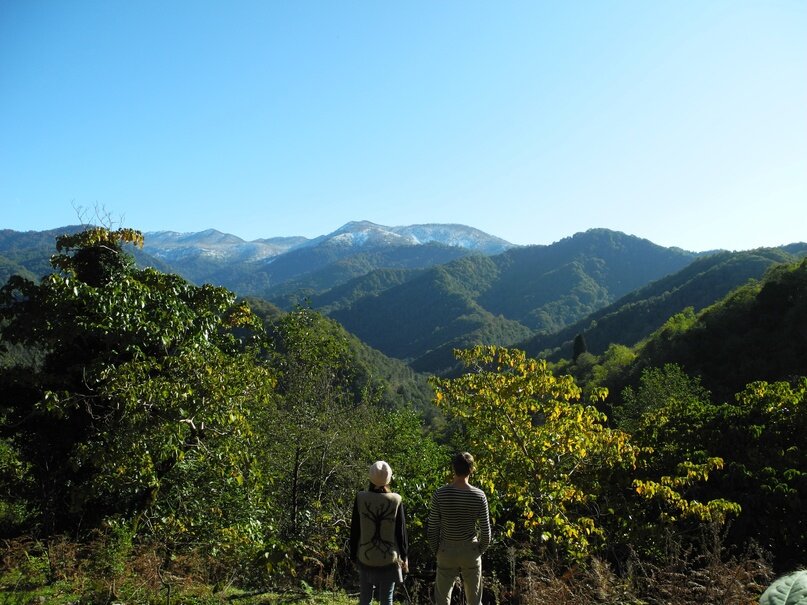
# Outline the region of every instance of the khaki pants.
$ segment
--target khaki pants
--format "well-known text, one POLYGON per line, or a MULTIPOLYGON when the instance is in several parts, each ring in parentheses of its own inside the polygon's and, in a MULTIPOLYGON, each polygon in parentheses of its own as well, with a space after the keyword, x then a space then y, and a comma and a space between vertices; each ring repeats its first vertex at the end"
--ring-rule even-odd
POLYGON ((436 605, 450 605, 453 586, 456 578, 461 576, 463 583, 467 605, 480 605, 482 593, 481 557, 478 542, 474 541, 441 541, 437 556, 437 571, 434 592, 436 605))

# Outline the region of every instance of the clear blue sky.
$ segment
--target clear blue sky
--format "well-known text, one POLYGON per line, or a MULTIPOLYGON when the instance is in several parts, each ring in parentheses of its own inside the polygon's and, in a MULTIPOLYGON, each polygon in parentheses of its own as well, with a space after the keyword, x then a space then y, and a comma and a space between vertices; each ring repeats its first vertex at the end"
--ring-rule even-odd
POLYGON ((546 244, 591 227, 607 227, 690 250, 743 249, 807 240, 807 2, 803 0, 583 1, 522 2, 216 1, 0 0, 0 228, 39 230, 78 222, 74 207, 102 207, 125 225, 143 230, 197 231, 212 227, 248 239, 286 235, 315 236, 333 231, 349 220, 368 220, 387 225, 445 222, 468 224, 518 244, 546 244))

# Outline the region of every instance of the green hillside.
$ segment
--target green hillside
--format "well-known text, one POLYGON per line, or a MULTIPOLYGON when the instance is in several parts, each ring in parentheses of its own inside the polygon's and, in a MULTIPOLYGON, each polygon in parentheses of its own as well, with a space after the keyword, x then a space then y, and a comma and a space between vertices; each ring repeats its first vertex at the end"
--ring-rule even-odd
POLYGON ((422 273, 423 269, 376 269, 363 275, 353 278, 318 295, 315 291, 302 288, 293 294, 271 299, 282 308, 289 308, 296 304, 301 304, 306 300, 313 307, 326 314, 339 309, 348 307, 358 300, 366 296, 375 296, 388 289, 403 283, 422 273))
POLYGON ((24 266, 17 262, 0 255, 0 284, 4 284, 12 275, 20 275, 28 279, 35 279, 36 275, 24 266))
POLYGON ((576 235, 549 246, 537 246, 513 249, 492 257, 470 256, 428 270, 399 285, 377 292, 366 289, 367 294, 348 307, 339 305, 330 314, 361 339, 390 356, 407 360, 419 371, 441 372, 454 365, 452 349, 481 343, 507 345, 523 341, 538 331, 554 332, 592 313, 633 289, 684 267, 695 257, 692 253, 657 246, 647 241, 620 233, 598 229, 576 235))
POLYGON ((729 295, 698 313, 688 309, 674 316, 638 346, 636 359, 618 380, 612 382, 612 392, 618 392, 623 384, 636 382, 643 369, 673 363, 680 365, 690 375, 697 376, 717 400, 727 400, 753 380, 775 381, 806 374, 807 368, 807 259, 794 263, 773 266, 761 281, 753 281, 732 291, 729 295))
MULTIPOLYGON (((340 343, 348 351, 349 363, 355 370, 356 375, 353 387, 357 392, 370 388, 376 395, 382 408, 391 410, 411 406, 423 413, 425 418, 431 418, 435 412, 432 403, 433 392, 425 375, 417 373, 404 362, 389 357, 365 344, 335 321, 318 313, 306 310, 294 311, 307 314, 312 332, 325 335, 330 341, 340 343)), ((266 328, 271 332, 289 314, 263 299, 247 297, 245 300, 255 314, 262 319, 266 328)))
POLYGON ((752 279, 758 279, 774 264, 794 261, 797 257, 777 248, 738 252, 720 252, 701 257, 680 271, 633 291, 616 302, 561 330, 551 334, 541 333, 518 345, 532 356, 543 356, 550 359, 571 358, 573 342, 577 334, 583 334, 589 353, 600 355, 612 344, 634 345, 657 329, 671 316, 688 307, 698 311, 722 298, 735 288, 752 279))
POLYGON ((636 237, 604 229, 593 229, 562 240, 549 246, 535 246, 510 250, 495 258, 500 272, 497 282, 479 300, 480 304, 493 313, 517 320, 537 331, 553 331, 654 280, 683 268, 695 258, 695 254, 674 248, 665 248, 636 237))
MULTIPOLYGON (((347 310, 337 310, 330 315, 362 340, 389 355, 400 359, 413 360, 430 351, 464 336, 487 325, 495 318, 475 302, 473 294, 490 282, 483 277, 486 272, 495 271, 495 266, 489 258, 475 256, 429 270, 405 283, 387 290, 378 295, 361 298, 347 310)), ((509 330, 523 336, 528 333, 526 327, 504 320, 509 330)))
MULTIPOLYGON (((6 260, 0 260, 0 284, 4 283, 13 273, 31 279, 34 275, 36 279, 53 271, 49 260, 56 252, 56 238, 62 235, 80 232, 87 227, 79 225, 73 225, 45 231, 30 231, 22 232, 6 229, 0 231, 0 256, 6 260)), ((167 264, 145 253, 139 248, 127 245, 126 249, 133 257, 138 266, 145 267, 152 267, 165 272, 171 270, 167 264)))
POLYGON ((292 250, 269 262, 259 261, 222 266, 217 271, 209 273, 206 278, 211 283, 218 284, 244 295, 251 295, 274 299, 282 305, 312 293, 322 292, 377 269, 416 269, 445 263, 470 253, 466 249, 430 243, 416 246, 393 246, 357 252, 353 249, 334 246, 319 246, 292 250))
MULTIPOLYGON (((0 230, 0 255, 6 258, 11 265, 23 268, 38 278, 50 272, 52 268, 49 261, 51 255, 56 254, 55 239, 60 235, 67 233, 73 233, 81 230, 81 226, 70 226, 62 228, 38 232, 33 231, 19 232, 7 229, 0 230)), ((2 283, 9 277, 7 275, 2 283)))
POLYGON ((669 486, 711 460, 717 462, 707 482, 688 493, 702 503, 717 498, 739 505, 737 517, 725 530, 725 539, 734 544, 757 543, 770 552, 775 568, 788 569, 803 565, 807 554, 807 517, 803 514, 807 495, 807 305, 807 260, 772 266, 761 281, 751 281, 696 314, 691 307, 676 314, 631 352, 612 347, 593 364, 590 354, 583 363, 557 364, 580 376, 582 382, 607 386, 610 393, 606 405, 611 423, 630 434, 636 444, 653 449, 645 471, 666 477, 669 486))

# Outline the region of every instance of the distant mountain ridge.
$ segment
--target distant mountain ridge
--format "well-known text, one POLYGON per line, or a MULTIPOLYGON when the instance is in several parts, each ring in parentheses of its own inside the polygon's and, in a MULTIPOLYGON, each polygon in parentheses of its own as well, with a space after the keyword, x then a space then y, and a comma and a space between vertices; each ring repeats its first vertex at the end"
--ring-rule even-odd
POLYGON ((311 241, 303 237, 270 238, 251 241, 246 241, 236 236, 213 229, 209 229, 201 232, 183 233, 168 231, 146 232, 144 236, 144 249, 154 256, 171 262, 192 257, 208 257, 223 260, 250 261, 273 257, 311 241))
MULTIPOLYGON (((223 286, 242 296, 259 298, 287 310, 301 303, 332 317, 366 343, 385 354, 406 361, 414 370, 443 373, 454 365, 453 350, 481 343, 520 347, 532 354, 567 355, 573 336, 584 332, 595 354, 613 342, 631 344, 648 335, 670 315, 689 305, 701 309, 748 279, 758 277, 768 266, 807 253, 804 243, 745 253, 722 252, 703 254, 659 246, 645 239, 606 229, 590 229, 549 245, 517 246, 473 228, 454 224, 442 224, 387 227, 366 221, 354 221, 318 238, 278 237, 250 241, 212 229, 196 233, 146 232, 144 250, 132 249, 138 264, 176 273, 197 284, 206 283, 223 286)), ((55 252, 56 236, 83 229, 80 225, 43 232, 0 231, 0 280, 16 272, 33 279, 52 271, 47 259, 55 252)))
MULTIPOLYGON (((424 224, 390 227, 366 221, 353 221, 328 234, 311 239, 301 236, 267 237, 251 241, 214 229, 185 233, 166 231, 144 232, 144 249, 133 251, 139 263, 174 272, 197 284, 210 283, 226 287, 240 294, 267 298, 295 293, 295 298, 323 291, 378 268, 391 269, 421 269, 444 263, 469 254, 495 254, 514 247, 510 242, 468 226, 457 224, 424 224)), ((50 270, 48 259, 55 251, 55 238, 62 234, 80 231, 85 226, 75 225, 41 232, 0 230, 0 276, 4 280, 16 272, 41 276, 50 270)))
POLYGON ((412 246, 426 244, 436 244, 467 249, 485 254, 496 254, 515 246, 509 242, 468 226, 456 224, 427 224, 391 227, 376 224, 369 221, 351 221, 331 233, 311 239, 302 236, 276 237, 246 241, 236 236, 211 229, 200 232, 184 233, 169 231, 146 232, 144 248, 153 256, 170 261, 175 258, 195 254, 220 258, 248 260, 257 260, 274 257, 297 248, 324 246, 356 248, 377 248, 393 246, 412 246))
MULTIPOLYGON (((72 233, 76 233, 86 228, 86 225, 72 225, 44 231, 28 231, 24 232, 7 229, 0 229, 0 285, 4 284, 10 275, 17 274, 30 278, 38 279, 54 270, 50 263, 50 257, 56 253, 56 240, 59 236, 72 233)), ((172 267, 162 260, 152 256, 140 249, 134 248, 130 250, 139 266, 151 266, 163 272, 171 271, 172 267)))
POLYGON ((429 224, 389 227, 366 221, 353 221, 328 234, 310 239, 301 236, 268 238, 247 242, 240 238, 211 229, 199 233, 145 232, 144 252, 171 264, 177 272, 196 283, 211 283, 224 286, 240 294, 269 298, 293 291, 305 293, 322 291, 378 268, 424 268, 443 263, 468 254, 495 254, 513 247, 509 242, 468 226, 456 224, 429 224))

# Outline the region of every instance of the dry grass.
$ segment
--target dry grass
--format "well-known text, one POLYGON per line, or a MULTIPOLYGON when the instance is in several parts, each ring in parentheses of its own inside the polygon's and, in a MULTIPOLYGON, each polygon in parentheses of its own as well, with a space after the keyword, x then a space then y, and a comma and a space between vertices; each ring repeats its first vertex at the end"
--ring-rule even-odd
MULTIPOLYGON (((302 604, 351 602, 351 597, 344 592, 353 579, 352 570, 338 562, 325 565, 304 562, 298 569, 310 573, 290 579, 284 591, 264 592, 266 586, 256 586, 259 590, 248 593, 237 592, 234 572, 213 558, 192 552, 167 557, 157 548, 140 545, 122 551, 113 536, 101 534, 83 545, 60 537, 45 544, 29 538, 3 542, 0 557, 0 603, 13 603, 3 595, 48 595, 48 602, 112 603, 165 603, 169 596, 172 602, 213 603, 236 602, 242 605, 293 602, 302 604)), ((621 565, 619 574, 603 559, 592 558, 585 564, 569 568, 550 561, 512 558, 510 575, 516 576, 504 583, 493 576, 486 579, 487 602, 517 605, 711 605, 753 605, 774 576, 766 554, 752 548, 738 554, 730 554, 723 546, 721 538, 715 531, 705 536, 698 545, 685 547, 671 538, 659 560, 650 562, 634 554, 621 565)), ((431 603, 431 577, 412 575, 398 591, 397 600, 414 605, 431 603)), ((463 602, 457 590, 458 602, 463 602)))
POLYGON ((670 539, 666 546, 666 551, 660 562, 647 562, 634 554, 624 564, 625 573, 618 576, 604 560, 593 558, 584 566, 562 569, 547 562, 524 561, 521 565, 521 572, 515 586, 513 602, 522 605, 594 605, 690 605, 694 603, 705 605, 757 605, 759 596, 774 576, 768 557, 761 550, 751 547, 739 555, 730 555, 723 546, 721 537, 715 529, 707 533, 698 544, 685 547, 678 541, 670 539))

